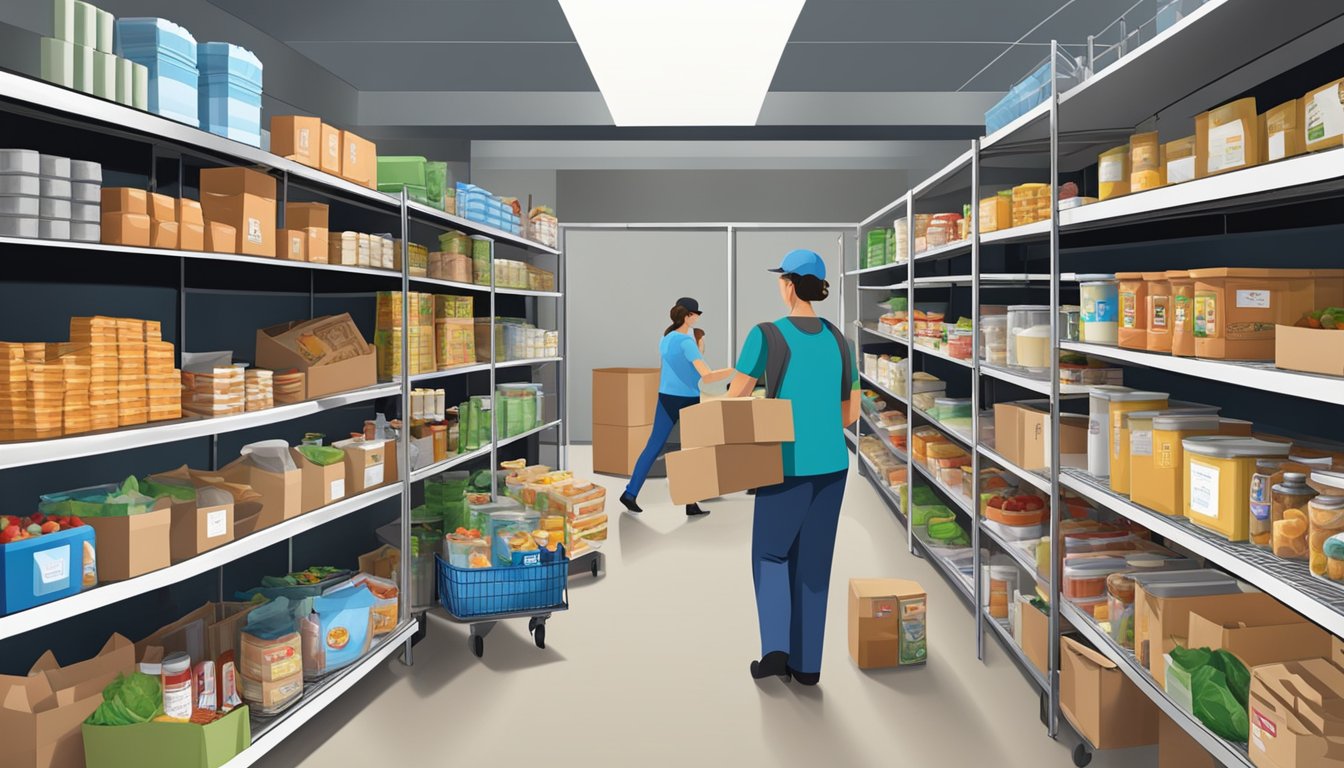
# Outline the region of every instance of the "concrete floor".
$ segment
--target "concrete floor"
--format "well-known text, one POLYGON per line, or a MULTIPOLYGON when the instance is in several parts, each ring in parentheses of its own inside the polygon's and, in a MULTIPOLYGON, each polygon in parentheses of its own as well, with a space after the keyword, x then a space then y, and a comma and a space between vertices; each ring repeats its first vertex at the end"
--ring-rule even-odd
MULTIPOLYGON (((413 765, 480 765, 513 759, 540 760, 551 766, 662 766, 707 765, 867 767, 988 764, 1040 768, 1071 766, 1072 736, 1052 741, 1039 721, 1037 694, 993 637, 987 634, 985 662, 976 660, 973 617, 931 566, 907 554, 903 530, 867 481, 854 473, 849 484, 837 543, 822 681, 815 690, 749 679, 748 663, 759 651, 748 556, 752 513, 750 498, 741 494, 709 504, 711 516, 690 521, 667 501, 665 481, 651 480, 642 495, 643 517, 616 514, 614 500, 624 481, 607 477, 613 529, 606 547, 608 572, 604 577, 575 576, 571 583, 571 610, 550 620, 546 651, 535 648, 522 620, 500 624, 488 638, 483 660, 472 657, 466 646, 467 629, 432 616, 427 638, 416 647, 413 668, 391 659, 258 763, 263 768, 413 765), (847 582, 850 577, 909 577, 923 584, 930 596, 930 662, 922 667, 863 673, 852 664, 847 651, 847 582)), ((1094 767, 1154 766, 1154 749, 1097 754, 1094 767)), ((574 448, 570 460, 579 474, 591 463, 587 448, 574 448)))

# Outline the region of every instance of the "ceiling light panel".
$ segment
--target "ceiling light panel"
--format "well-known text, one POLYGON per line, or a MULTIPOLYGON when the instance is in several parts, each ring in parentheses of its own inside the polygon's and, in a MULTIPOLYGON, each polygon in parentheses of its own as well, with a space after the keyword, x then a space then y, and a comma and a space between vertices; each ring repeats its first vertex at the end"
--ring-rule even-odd
POLYGON ((617 126, 754 126, 781 56, 805 0, 681 0, 657 2, 653 0, 560 0, 561 6, 617 126))

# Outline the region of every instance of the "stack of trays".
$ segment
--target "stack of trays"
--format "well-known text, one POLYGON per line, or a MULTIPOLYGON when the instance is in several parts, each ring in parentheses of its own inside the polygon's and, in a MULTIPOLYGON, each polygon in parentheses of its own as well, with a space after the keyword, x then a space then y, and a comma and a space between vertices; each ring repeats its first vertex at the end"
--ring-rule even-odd
POLYGON ((48 345, 57 348, 57 361, 62 367, 62 374, 65 386, 62 410, 63 435, 77 434, 90 431, 92 427, 92 423, 90 407, 91 367, 87 353, 72 352, 68 354, 59 354, 60 348, 69 345, 48 345))
POLYGON ((40 158, 41 177, 40 182, 40 204, 39 237, 46 239, 67 240, 71 238, 72 191, 71 174, 71 159, 64 157, 42 154, 40 158))
POLYGON ((32 428, 32 412, 28 404, 28 377, 23 344, 0 342, 0 440, 11 440, 24 439, 32 428))
POLYGON ((199 116, 204 130, 257 147, 261 147, 261 126, 262 64, 252 52, 238 46, 222 42, 200 43, 197 50, 199 116))
POLYGON ((31 432, 26 437, 33 439, 43 439, 60 436, 62 432, 65 387, 64 378, 64 366, 58 363, 34 362, 30 357, 27 363, 28 389, 28 403, 32 420, 31 432))
POLYGON ((0 150, 0 237, 38 238, 40 233, 39 218, 41 207, 40 199, 42 187, 40 173, 41 168, 40 155, 36 151, 21 149, 0 150))
POLYGON ((150 112, 199 128, 197 42, 187 30, 168 20, 157 18, 124 18, 116 20, 117 46, 121 56, 145 67, 148 71, 148 108, 150 112))
POLYGON ((193 414, 210 417, 239 414, 245 411, 245 394, 246 390, 244 369, 236 366, 214 368, 208 371, 182 373, 183 386, 185 390, 183 408, 193 414))
POLYGON ((305 374, 299 370, 286 373, 273 375, 273 395, 275 403, 295 403, 303 401, 306 397, 305 374))
POLYGON ((156 321, 145 321, 146 371, 148 410, 148 420, 152 422, 180 418, 182 414, 181 373, 174 366, 174 344, 162 340, 160 323, 156 321))
POLYGON ((249 368, 245 370, 245 410, 248 412, 264 410, 274 407, 274 390, 273 371, 265 369, 249 368))
POLYGON ((90 428, 94 430, 113 429, 119 425, 119 399, 118 388, 119 368, 117 350, 116 319, 107 317, 71 318, 69 351, 65 354, 74 354, 81 363, 86 360, 90 368, 90 428))

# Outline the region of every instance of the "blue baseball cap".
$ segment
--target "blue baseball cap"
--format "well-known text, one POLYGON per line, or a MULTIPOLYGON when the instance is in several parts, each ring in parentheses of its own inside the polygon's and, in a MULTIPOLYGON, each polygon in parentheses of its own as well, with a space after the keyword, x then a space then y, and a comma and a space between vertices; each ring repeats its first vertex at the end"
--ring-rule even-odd
POLYGON ((809 275, 822 280, 826 280, 826 268, 823 259, 815 252, 804 249, 797 249, 785 254, 779 268, 768 270, 775 273, 788 274, 809 275))

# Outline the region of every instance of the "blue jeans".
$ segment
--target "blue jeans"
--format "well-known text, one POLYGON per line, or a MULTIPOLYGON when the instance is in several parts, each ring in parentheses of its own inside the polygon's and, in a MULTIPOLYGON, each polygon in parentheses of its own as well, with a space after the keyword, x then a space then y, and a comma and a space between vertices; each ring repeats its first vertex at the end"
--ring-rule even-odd
POLYGON ((654 422, 649 440, 639 458, 626 490, 631 497, 637 498, 653 465, 663 450, 673 428, 679 420, 679 410, 700 403, 699 397, 677 396, 659 393, 654 422))
POLYGON ((753 573, 761 637, 762 656, 773 651, 788 651, 790 669, 807 674, 820 673, 830 577, 839 515, 848 473, 844 471, 825 475, 786 477, 782 484, 758 489, 756 494, 752 546, 753 573))

